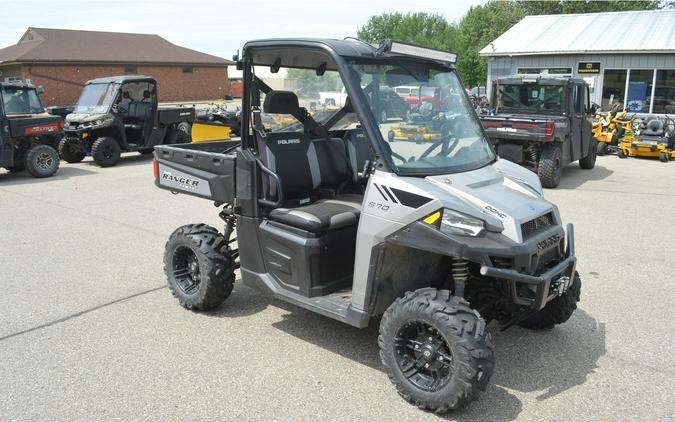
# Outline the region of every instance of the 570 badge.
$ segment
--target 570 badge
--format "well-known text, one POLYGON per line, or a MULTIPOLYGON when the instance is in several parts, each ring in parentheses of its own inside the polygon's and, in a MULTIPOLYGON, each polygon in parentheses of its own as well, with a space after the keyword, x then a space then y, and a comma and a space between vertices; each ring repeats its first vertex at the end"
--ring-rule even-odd
POLYGON ((387 205, 382 204, 374 202, 369 202, 368 205, 368 207, 377 209, 378 210, 386 212, 387 211, 391 208, 387 205))

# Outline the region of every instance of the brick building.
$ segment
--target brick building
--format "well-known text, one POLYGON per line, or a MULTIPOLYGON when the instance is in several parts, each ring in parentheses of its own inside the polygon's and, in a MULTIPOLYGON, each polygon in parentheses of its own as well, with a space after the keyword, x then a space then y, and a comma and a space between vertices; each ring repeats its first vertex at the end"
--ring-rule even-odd
POLYGON ((35 28, 28 28, 17 44, 0 50, 0 80, 14 79, 29 80, 35 85, 42 85, 46 89, 42 99, 46 106, 57 105, 71 105, 75 103, 86 81, 100 77, 130 74, 142 74, 154 77, 158 82, 159 101, 192 101, 222 99, 229 91, 227 67, 234 62, 225 59, 175 45, 157 35, 35 28))

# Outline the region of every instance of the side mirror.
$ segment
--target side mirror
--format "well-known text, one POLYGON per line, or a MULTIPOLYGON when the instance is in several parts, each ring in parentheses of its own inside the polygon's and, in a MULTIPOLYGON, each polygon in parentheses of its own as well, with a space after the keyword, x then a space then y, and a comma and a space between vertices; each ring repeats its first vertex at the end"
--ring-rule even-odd
POLYGON ((36 93, 39 95, 41 95, 45 93, 45 90, 43 86, 41 85, 36 88, 36 93))

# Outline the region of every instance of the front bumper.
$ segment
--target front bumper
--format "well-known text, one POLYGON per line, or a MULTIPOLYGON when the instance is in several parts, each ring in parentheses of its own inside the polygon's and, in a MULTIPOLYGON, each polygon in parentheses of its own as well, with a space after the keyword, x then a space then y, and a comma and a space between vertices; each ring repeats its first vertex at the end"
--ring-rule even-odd
POLYGON ((550 301, 566 292, 571 285, 574 279, 577 260, 575 254, 573 224, 567 224, 567 241, 564 258, 556 265, 538 276, 521 273, 513 270, 494 267, 485 265, 481 266, 480 272, 483 276, 508 280, 514 303, 540 310, 550 301), (521 294, 524 290, 531 293, 533 288, 533 297, 521 294), (522 289, 523 285, 532 287, 530 289, 522 289))

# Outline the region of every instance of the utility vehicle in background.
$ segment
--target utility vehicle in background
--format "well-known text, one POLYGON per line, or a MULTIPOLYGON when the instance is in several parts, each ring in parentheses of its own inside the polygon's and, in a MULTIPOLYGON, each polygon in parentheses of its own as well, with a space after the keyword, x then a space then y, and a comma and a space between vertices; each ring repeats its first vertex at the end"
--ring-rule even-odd
POLYGON ((59 153, 64 160, 70 163, 81 162, 87 154, 91 154, 95 162, 103 167, 110 167, 118 163, 122 152, 137 151, 143 154, 151 154, 155 145, 190 142, 191 123, 195 120, 195 110, 191 107, 158 107, 157 83, 152 77, 137 75, 139 76, 120 76, 95 79, 87 82, 73 111, 66 116, 65 135, 59 146, 59 153))
POLYGON ((0 166, 12 172, 26 170, 33 176, 38 178, 52 176, 59 169, 59 156, 56 148, 63 134, 63 118, 47 114, 39 98, 40 89, 28 84, 0 82, 0 166))
POLYGON ((359 40, 280 39, 247 42, 236 65, 243 71, 242 141, 158 146, 155 151, 155 183, 159 188, 208 199, 221 208, 224 231, 202 224, 188 224, 173 231, 165 247, 164 264, 169 288, 184 308, 203 311, 219 306, 232 292, 236 269, 240 270, 242 282, 272 296, 355 327, 367 327, 373 317, 381 316, 378 342, 382 364, 402 397, 421 408, 441 413, 465 405, 487 387, 494 368, 493 344, 486 325, 493 320, 502 330, 516 324, 537 330, 565 322, 577 307, 581 284, 576 268, 572 224, 565 231, 557 207, 546 200, 535 174, 509 161, 498 158, 480 124, 454 67, 455 54, 389 41, 378 48, 359 40), (388 97, 380 96, 383 87, 409 86, 438 87, 459 100, 445 102, 442 111, 464 121, 432 143, 387 142, 390 124, 379 122, 388 97), (341 108, 312 117, 293 91, 273 90, 254 74, 263 67, 314 69, 315 79, 340 77, 348 94, 341 108), (262 124, 268 115, 291 117, 296 122, 276 127, 262 124))
POLYGON ((524 166, 537 173, 544 187, 555 188, 559 184, 564 166, 578 160, 581 169, 590 169, 594 167, 597 155, 597 141, 593 136, 592 123, 596 110, 590 101, 588 84, 582 79, 546 76, 515 76, 496 79, 493 85, 491 102, 496 111, 496 115, 481 115, 482 124, 496 148, 499 156, 524 166))

